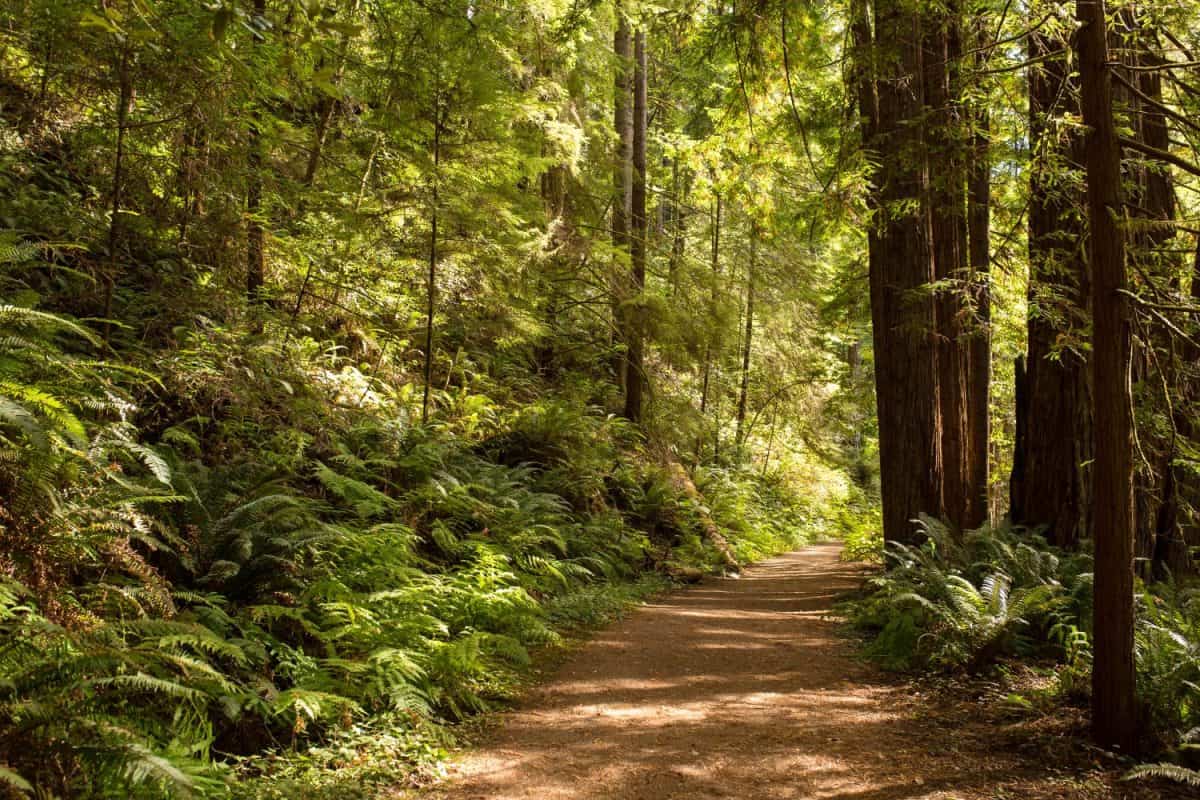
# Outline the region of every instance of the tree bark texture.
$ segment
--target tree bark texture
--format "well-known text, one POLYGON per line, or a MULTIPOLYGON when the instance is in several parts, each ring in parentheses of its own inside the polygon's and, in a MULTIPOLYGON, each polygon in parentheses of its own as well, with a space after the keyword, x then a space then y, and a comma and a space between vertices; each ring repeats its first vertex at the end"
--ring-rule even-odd
POLYGON ((966 147, 968 140, 963 121, 960 70, 962 55, 960 6, 953 0, 942 10, 925 13, 923 34, 924 134, 926 158, 937 168, 929 170, 926 200, 929 217, 935 280, 939 282, 935 305, 943 477, 943 512, 957 530, 971 525, 969 476, 972 472, 968 418, 969 370, 966 340, 968 310, 966 284, 968 262, 966 204, 966 147))
POLYGON ((879 163, 875 176, 876 229, 870 261, 871 306, 875 357, 884 537, 894 541, 913 541, 919 535, 912 521, 922 512, 941 516, 943 478, 935 308, 930 286, 935 279, 930 220, 924 206, 929 183, 925 146, 920 123, 924 111, 921 15, 907 3, 896 0, 874 0, 874 50, 879 60, 875 74, 878 114, 871 146, 879 163))
POLYGON ((1133 647, 1134 629, 1132 410, 1129 391, 1130 371, 1130 321, 1126 298, 1126 249, 1122 220, 1120 151, 1113 114, 1104 1, 1078 0, 1076 11, 1081 26, 1078 45, 1082 118, 1088 129, 1086 145, 1087 193, 1093 312, 1092 353, 1095 427, 1094 477, 1095 484, 1094 545, 1095 549, 1094 650, 1092 713, 1093 734, 1099 743, 1133 753, 1137 742, 1137 717, 1133 647))

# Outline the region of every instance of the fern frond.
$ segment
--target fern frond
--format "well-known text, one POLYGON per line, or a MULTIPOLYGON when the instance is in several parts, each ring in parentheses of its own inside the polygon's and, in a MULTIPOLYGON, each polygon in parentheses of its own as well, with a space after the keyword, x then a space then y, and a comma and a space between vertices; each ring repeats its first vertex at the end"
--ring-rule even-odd
POLYGON ((1156 778, 1165 779, 1192 786, 1200 787, 1200 771, 1188 769, 1179 765, 1167 763, 1139 765, 1123 776, 1123 780, 1134 780, 1148 778, 1156 778))

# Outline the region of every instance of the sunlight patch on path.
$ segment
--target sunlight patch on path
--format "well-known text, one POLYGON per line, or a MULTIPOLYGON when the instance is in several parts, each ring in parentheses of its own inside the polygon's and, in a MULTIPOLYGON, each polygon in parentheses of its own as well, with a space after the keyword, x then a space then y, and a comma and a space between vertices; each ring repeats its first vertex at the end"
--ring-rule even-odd
POLYGON ((861 568, 840 562, 837 545, 822 545, 775 558, 746 570, 741 580, 712 580, 641 609, 582 647, 552 679, 525 699, 521 708, 508 714, 489 747, 465 754, 451 769, 449 778, 428 794, 441 800, 685 800, 738 797, 744 800, 926 800, 990 798, 996 773, 943 746, 952 733, 915 722, 905 693, 855 656, 850 645, 838 637, 831 607, 838 596, 861 580, 861 568))

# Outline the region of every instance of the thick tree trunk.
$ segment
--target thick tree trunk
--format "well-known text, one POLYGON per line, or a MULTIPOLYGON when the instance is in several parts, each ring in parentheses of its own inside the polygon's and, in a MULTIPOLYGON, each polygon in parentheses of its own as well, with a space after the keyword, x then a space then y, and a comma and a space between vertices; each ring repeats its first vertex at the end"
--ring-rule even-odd
POLYGON ((875 0, 875 40, 884 72, 875 76, 878 101, 877 125, 871 146, 878 159, 875 233, 870 260, 871 303, 876 372, 884 535, 886 540, 911 541, 918 535, 911 521, 921 513, 942 514, 942 475, 939 381, 934 303, 928 288, 934 277, 930 221, 923 208, 928 186, 926 151, 919 123, 923 110, 921 16, 906 3, 895 0, 875 0))
POLYGON ((969 525, 971 500, 968 479, 970 468, 968 413, 968 369, 965 320, 967 314, 965 284, 968 263, 966 206, 966 136, 962 126, 961 82, 958 69, 962 57, 960 7, 952 0, 941 13, 926 13, 923 49, 925 145, 928 160, 938 168, 930 171, 927 198, 935 278, 940 284, 935 303, 937 329, 943 482, 943 510, 950 523, 959 530, 969 525))
MULTIPOLYGON (((1184 505, 1194 511, 1181 519, 1169 545, 1169 553, 1165 565, 1176 575, 1190 574, 1196 570, 1190 555, 1191 548, 1200 546, 1200 523, 1194 510, 1200 507, 1200 483, 1191 469, 1172 467, 1175 481, 1174 496, 1176 503, 1184 505)), ((1200 402, 1200 348, 1195 346, 1192 342, 1182 342, 1180 355, 1181 373, 1178 383, 1180 395, 1176 402, 1176 434, 1189 440, 1192 447, 1196 447, 1200 436, 1200 428, 1195 421, 1195 410, 1200 402)), ((1192 267, 1190 297, 1192 305, 1200 305, 1200 237, 1198 237, 1192 267)))
POLYGON ((627 308, 625 337, 627 341, 624 415, 633 422, 641 422, 643 411, 643 396, 645 383, 644 360, 644 339, 645 333, 643 292, 645 287, 648 226, 646 212, 647 69, 645 33, 640 29, 635 36, 634 98, 633 109, 631 217, 632 221, 631 249, 631 306, 627 308))
POLYGON ((1065 41, 1034 32, 1030 37, 1030 59, 1038 61, 1030 69, 1030 126, 1033 155, 1030 174, 1029 235, 1030 283, 1025 398, 1017 428, 1024 431, 1023 480, 1012 482, 1011 517, 1017 523, 1046 527, 1047 540, 1062 547, 1074 547, 1086 529, 1088 478, 1083 465, 1091 459, 1091 433, 1087 367, 1080 338, 1086 326, 1088 299, 1088 271, 1080 246, 1083 233, 1076 206, 1080 199, 1070 172, 1079 169, 1082 159, 1080 136, 1060 127, 1058 119, 1078 111, 1069 74, 1065 41))
POLYGON ((1093 314, 1092 355, 1095 427, 1094 479, 1095 483, 1094 545, 1095 555, 1093 695, 1092 702, 1093 732, 1098 742, 1133 754, 1137 741, 1137 718, 1133 648, 1134 612, 1132 411, 1129 393, 1130 367, 1130 322, 1126 299, 1125 241, 1120 222, 1122 218, 1120 152, 1113 115, 1104 0, 1078 0, 1076 13, 1081 25, 1078 48, 1083 122, 1089 127, 1086 147, 1088 212, 1093 314))
POLYGON ((1010 508, 1010 518, 1018 523, 1016 500, 1025 496, 1027 479, 1026 474, 1027 453, 1029 448, 1027 427, 1029 419, 1028 403, 1028 375, 1025 355, 1017 355, 1014 365, 1014 405, 1015 417, 1014 442, 1009 486, 1010 508))

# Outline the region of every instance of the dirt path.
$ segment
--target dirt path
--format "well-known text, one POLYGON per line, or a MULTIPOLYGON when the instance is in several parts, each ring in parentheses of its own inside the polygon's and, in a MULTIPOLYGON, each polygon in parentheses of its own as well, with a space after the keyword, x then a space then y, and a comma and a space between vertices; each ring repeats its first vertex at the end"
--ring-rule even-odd
MULTIPOLYGON (((528 696, 483 749, 471 752, 452 767, 450 777, 428 795, 445 800, 608 798, 626 800, 702 798, 884 800, 1027 797, 1028 783, 1012 781, 1023 769, 1014 757, 990 753, 986 741, 959 726, 919 717, 910 692, 854 658, 852 646, 839 638, 830 615, 835 598, 862 578, 856 567, 839 562, 837 545, 819 545, 753 566, 740 579, 713 580, 643 608, 583 646, 549 682, 528 696)), ((1053 792, 1046 796, 1080 797, 1097 795, 1053 792)))

